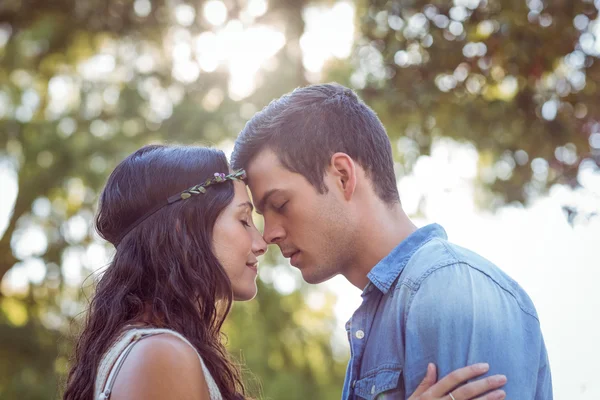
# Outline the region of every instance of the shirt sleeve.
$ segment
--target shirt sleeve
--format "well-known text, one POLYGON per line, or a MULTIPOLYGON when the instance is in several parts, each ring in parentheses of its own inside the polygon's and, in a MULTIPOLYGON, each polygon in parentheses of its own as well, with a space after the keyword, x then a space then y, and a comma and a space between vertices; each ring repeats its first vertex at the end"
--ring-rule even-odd
POLYGON ((505 374, 509 380, 503 388, 511 400, 537 399, 538 383, 547 388, 549 384, 549 367, 547 383, 539 382, 546 379, 541 361, 547 359, 537 317, 523 310, 515 297, 486 274, 469 265, 458 263, 438 268, 422 279, 407 310, 405 321, 405 343, 404 382, 407 394, 412 393, 423 378, 428 361, 435 363, 438 369, 438 380, 459 367, 485 361, 491 366, 488 375, 505 374))

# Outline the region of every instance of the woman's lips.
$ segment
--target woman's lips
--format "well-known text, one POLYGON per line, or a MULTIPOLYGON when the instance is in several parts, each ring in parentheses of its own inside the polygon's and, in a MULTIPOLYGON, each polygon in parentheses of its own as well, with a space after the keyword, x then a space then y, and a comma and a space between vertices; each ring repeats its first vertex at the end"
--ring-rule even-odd
POLYGON ((258 267, 258 263, 253 263, 255 264, 247 264, 245 265, 256 273, 259 271, 257 271, 258 267))

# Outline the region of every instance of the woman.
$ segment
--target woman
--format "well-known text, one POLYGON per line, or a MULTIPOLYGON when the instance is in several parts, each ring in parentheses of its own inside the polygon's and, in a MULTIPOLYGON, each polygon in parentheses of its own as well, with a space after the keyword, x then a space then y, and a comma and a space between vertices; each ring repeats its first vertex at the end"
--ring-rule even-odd
MULTIPOLYGON (((243 171, 230 173, 225 155, 220 151, 208 148, 153 145, 138 150, 118 165, 109 178, 100 198, 96 227, 101 236, 116 247, 114 259, 98 283, 83 330, 78 341, 64 399, 225 399, 244 399, 245 393, 238 366, 229 357, 221 340, 221 327, 233 300, 251 300, 256 294, 257 258, 266 252, 266 243, 253 224, 251 203, 246 190, 243 171)), ((461 369, 435 384, 435 368, 430 364, 424 381, 410 399, 489 399, 502 397, 476 397, 500 386, 487 379, 471 382, 448 394, 456 386, 487 371, 473 367, 461 369)))

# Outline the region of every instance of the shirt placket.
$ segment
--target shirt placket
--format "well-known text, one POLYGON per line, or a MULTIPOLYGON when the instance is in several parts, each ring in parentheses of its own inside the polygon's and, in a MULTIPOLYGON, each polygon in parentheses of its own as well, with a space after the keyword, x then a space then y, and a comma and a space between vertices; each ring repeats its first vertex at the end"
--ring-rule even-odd
POLYGON ((350 376, 351 378, 348 399, 355 399, 354 389, 360 373, 360 367, 368 336, 374 317, 373 303, 374 303, 372 292, 373 287, 366 289, 363 295, 363 301, 361 305, 356 311, 350 320, 346 324, 346 329, 351 351, 350 368, 350 376))

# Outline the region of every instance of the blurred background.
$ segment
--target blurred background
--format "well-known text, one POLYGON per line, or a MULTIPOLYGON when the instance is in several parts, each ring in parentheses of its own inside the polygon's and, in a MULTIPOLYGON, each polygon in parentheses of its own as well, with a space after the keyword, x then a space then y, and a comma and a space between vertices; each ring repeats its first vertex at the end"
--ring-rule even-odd
MULTIPOLYGON (((600 399, 598 372, 600 326, 598 322, 600 269, 600 38, 599 0, 369 0, 345 1, 265 0, 0 0, 0 399, 55 399, 61 396, 71 348, 95 281, 112 255, 112 248, 98 238, 91 226, 98 193, 113 166, 141 145, 156 142, 214 145, 229 153, 244 122, 274 98, 305 84, 335 81, 353 88, 380 115, 392 140, 402 202, 417 224, 442 223, 453 242, 473 249, 497 263, 529 292, 538 309, 552 367, 556 399, 600 399)), ((339 399, 349 352, 343 325, 360 302, 360 291, 339 277, 321 286, 307 286, 273 247, 260 268, 260 290, 256 301, 236 305, 226 325, 230 351, 247 365, 246 376, 254 394, 266 399, 339 399)))

